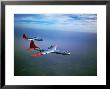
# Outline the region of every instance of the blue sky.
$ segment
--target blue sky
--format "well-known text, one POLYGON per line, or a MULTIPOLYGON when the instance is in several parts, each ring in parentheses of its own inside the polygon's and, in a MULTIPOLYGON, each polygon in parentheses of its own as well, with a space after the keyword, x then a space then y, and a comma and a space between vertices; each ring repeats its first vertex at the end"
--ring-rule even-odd
POLYGON ((67 31, 82 32, 87 32, 96 33, 97 31, 97 15, 95 14, 15 14, 14 17, 15 27, 22 28, 34 29, 49 30, 56 30, 67 31))

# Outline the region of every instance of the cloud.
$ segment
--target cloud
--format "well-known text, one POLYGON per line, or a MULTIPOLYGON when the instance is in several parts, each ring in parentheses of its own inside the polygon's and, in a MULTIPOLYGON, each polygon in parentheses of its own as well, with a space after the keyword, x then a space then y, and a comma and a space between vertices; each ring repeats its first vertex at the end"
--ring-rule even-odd
POLYGON ((95 14, 15 14, 15 20, 14 20, 15 22, 15 26, 19 24, 22 24, 22 26, 25 25, 27 25, 27 28, 29 24, 30 26, 31 27, 36 28, 40 28, 46 30, 46 29, 50 30, 48 29, 53 30, 51 29, 55 30, 70 31, 74 31, 89 32, 96 32, 97 28, 96 30, 97 26, 97 15, 95 14))

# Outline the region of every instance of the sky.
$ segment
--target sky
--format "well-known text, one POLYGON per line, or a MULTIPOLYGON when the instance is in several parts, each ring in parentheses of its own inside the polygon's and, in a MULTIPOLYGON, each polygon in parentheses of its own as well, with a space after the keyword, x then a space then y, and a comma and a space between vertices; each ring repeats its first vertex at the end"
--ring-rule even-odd
POLYGON ((14 37, 15 35, 14 44, 14 55, 15 53, 14 60, 14 74, 17 76, 66 76, 96 76, 97 74, 97 32, 96 34, 97 28, 97 15, 95 14, 15 14, 14 21, 14 37), (70 55, 66 55, 66 56, 58 54, 50 54, 37 57, 33 57, 31 56, 32 54, 38 52, 36 51, 26 51, 29 47, 29 42, 22 39, 23 32, 24 34, 25 32, 27 36, 32 37, 39 37, 43 38, 43 41, 35 42, 35 44, 39 46, 42 49, 47 49, 49 46, 57 44, 57 49, 63 51, 68 51, 72 54, 70 55), (86 33, 86 32, 90 32, 91 33, 86 33))
POLYGON ((68 31, 81 32, 85 32, 96 33, 97 31, 97 14, 15 14, 14 17, 14 23, 15 27, 20 28, 33 29, 37 30, 35 29, 48 30, 55 30, 68 31))

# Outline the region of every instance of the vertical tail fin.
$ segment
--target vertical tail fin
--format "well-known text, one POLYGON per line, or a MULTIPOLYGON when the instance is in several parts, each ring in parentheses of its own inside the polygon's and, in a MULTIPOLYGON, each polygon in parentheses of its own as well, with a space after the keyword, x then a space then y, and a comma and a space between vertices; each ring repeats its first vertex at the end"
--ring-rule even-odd
POLYGON ((30 49, 35 49, 40 47, 36 46, 33 40, 31 40, 30 45, 30 49))
POLYGON ((23 35, 23 39, 28 39, 28 38, 24 33, 23 35))
POLYGON ((55 46, 55 51, 57 49, 57 45, 53 45, 55 46))

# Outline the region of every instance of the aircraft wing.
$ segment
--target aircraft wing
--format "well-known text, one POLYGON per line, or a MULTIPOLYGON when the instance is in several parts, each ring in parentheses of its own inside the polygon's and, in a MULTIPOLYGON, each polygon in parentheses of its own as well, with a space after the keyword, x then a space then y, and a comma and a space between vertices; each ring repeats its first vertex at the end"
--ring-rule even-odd
POLYGON ((44 55, 47 51, 43 49, 35 49, 40 52, 34 53, 33 52, 32 56, 40 56, 44 55))
POLYGON ((70 52, 66 51, 54 50, 56 51, 52 52, 53 53, 65 55, 70 55, 70 52))
POLYGON ((41 52, 33 53, 32 56, 40 56, 45 55, 46 51, 45 50, 41 50, 37 49, 37 50, 41 52))
POLYGON ((40 48, 39 49, 35 49, 40 52, 44 52, 45 50, 40 48))
POLYGON ((40 52, 32 54, 32 56, 42 56, 43 55, 42 52, 40 52))
POLYGON ((33 40, 39 41, 43 41, 44 40, 40 37, 33 37, 33 40))
POLYGON ((43 41, 43 39, 41 38, 34 38, 34 40, 39 41, 43 41))

